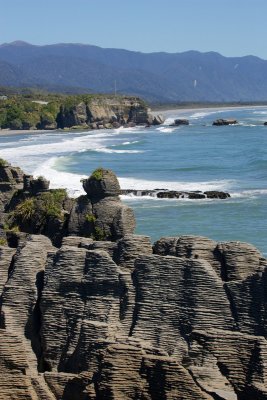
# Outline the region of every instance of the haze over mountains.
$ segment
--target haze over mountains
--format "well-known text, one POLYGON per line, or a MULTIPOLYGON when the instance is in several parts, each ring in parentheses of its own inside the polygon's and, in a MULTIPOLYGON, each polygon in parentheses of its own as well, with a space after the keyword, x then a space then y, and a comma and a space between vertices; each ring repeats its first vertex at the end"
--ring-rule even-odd
POLYGON ((154 102, 167 102, 206 101, 210 102, 267 101, 267 61, 254 56, 238 57, 226 57, 214 52, 202 53, 195 51, 190 51, 182 53, 143 53, 118 49, 106 49, 91 45, 75 44, 59 44, 38 46, 19 41, 0 45, 0 86, 29 87, 38 87, 56 91, 80 92, 85 91, 113 93, 116 81, 117 93, 137 95, 154 102))

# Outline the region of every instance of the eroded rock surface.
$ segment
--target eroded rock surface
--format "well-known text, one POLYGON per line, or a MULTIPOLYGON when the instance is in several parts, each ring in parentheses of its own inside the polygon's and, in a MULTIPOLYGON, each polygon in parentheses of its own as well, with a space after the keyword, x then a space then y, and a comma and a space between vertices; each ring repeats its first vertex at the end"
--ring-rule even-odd
POLYGON ((48 236, 55 246, 59 247, 66 236, 81 236, 98 240, 108 240, 115 241, 128 234, 132 234, 135 229, 135 219, 132 209, 122 203, 119 196, 121 191, 117 177, 112 171, 101 168, 93 172, 91 176, 81 182, 86 193, 76 199, 70 199, 65 189, 49 189, 49 182, 43 177, 34 178, 30 175, 26 175, 19 169, 14 168, 3 161, 0 165, 0 245, 9 239, 9 231, 16 232, 20 231, 32 234, 42 234, 48 236), (7 182, 1 182, 1 178, 7 180, 7 182), (7 185, 8 190, 4 189, 7 185))
POLYGON ((237 242, 219 243, 203 237, 185 236, 159 239, 152 247, 149 237, 129 234, 116 241, 96 241, 91 238, 71 236, 65 238, 60 249, 56 249, 46 237, 39 235, 22 236, 15 250, 3 245, 0 249, 0 311, 1 315, 0 338, 0 398, 4 399, 95 400, 101 399, 136 400, 172 399, 189 400, 242 400, 267 399, 266 365, 267 355, 266 311, 267 307, 266 284, 267 262, 253 245, 237 242))
MULTIPOLYGON (((163 237, 152 246, 149 236, 133 235, 135 222, 132 210, 122 203, 119 197, 120 189, 118 179, 112 171, 98 168, 83 184, 86 194, 75 200, 68 197, 65 191, 49 190, 49 182, 43 178, 34 179, 3 162, 0 170, 3 187, 8 189, 1 198, 0 231, 2 238, 0 255, 0 399, 7 400, 159 400, 163 399, 188 400, 267 400, 267 341, 267 261, 255 247, 246 243, 234 242, 218 243, 205 237, 193 236, 163 237), (13 222, 19 223, 8 231, 6 224, 13 222)), ((82 119, 84 107, 80 106, 75 117, 82 119)), ((101 110, 95 110, 94 118, 100 118, 101 110)))
POLYGON ((153 116, 145 103, 139 97, 123 96, 99 96, 86 101, 82 101, 78 103, 73 100, 73 104, 64 104, 61 106, 56 118, 58 128, 68 128, 77 127, 91 129, 117 128, 121 126, 150 125, 158 125, 164 123, 164 119, 161 115, 153 116))

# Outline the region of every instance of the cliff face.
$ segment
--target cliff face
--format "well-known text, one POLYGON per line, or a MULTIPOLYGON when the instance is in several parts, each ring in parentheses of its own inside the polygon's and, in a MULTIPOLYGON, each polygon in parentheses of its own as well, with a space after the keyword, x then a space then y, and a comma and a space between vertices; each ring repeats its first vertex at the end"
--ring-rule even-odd
MULTIPOLYGON (((266 293, 267 261, 253 245, 238 242, 218 243, 203 237, 186 236, 162 238, 152 246, 149 237, 124 232, 118 240, 104 241, 74 235, 64 237, 60 248, 55 248, 46 236, 18 233, 15 247, 0 246, 0 399, 54 399, 74 400, 123 399, 234 400, 267 399, 266 293)), ((118 188, 115 177, 106 181, 102 179, 85 180, 84 186, 93 207, 101 209, 99 203, 116 195, 118 188)))
POLYGON ((145 125, 146 126, 162 124, 164 120, 162 116, 152 116, 149 109, 144 101, 140 98, 132 96, 97 95, 59 96, 48 95, 45 101, 35 101, 23 96, 11 97, 11 99, 2 100, 0 104, 0 128, 17 129, 46 129, 51 130, 59 128, 93 129, 116 128, 123 126, 145 125))
POLYGON ((148 125, 157 125, 163 123, 164 119, 160 116, 154 117, 150 114, 147 106, 140 98, 134 97, 116 97, 105 97, 93 98, 88 101, 81 101, 80 103, 71 105, 62 105, 57 116, 57 128, 63 128, 76 126, 87 127, 92 129, 115 128, 121 126, 148 125))

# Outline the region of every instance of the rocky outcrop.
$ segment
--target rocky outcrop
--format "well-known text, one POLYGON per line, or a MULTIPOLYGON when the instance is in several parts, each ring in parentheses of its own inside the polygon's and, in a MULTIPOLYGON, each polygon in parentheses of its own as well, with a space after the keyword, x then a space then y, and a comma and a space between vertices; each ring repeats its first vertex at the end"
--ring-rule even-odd
POLYGON ((233 119, 218 119, 214 121, 212 125, 218 126, 233 125, 238 124, 238 121, 233 119))
MULTIPOLYGON (((108 239, 106 240, 116 240, 126 235, 134 232, 135 226, 135 218, 132 210, 121 202, 119 198, 120 190, 120 186, 117 177, 112 171, 104 169, 98 169, 87 179, 83 180, 83 187, 86 192, 91 205, 91 214, 86 214, 85 218, 91 225, 92 232, 88 231, 87 233, 98 240, 108 239)), ((72 217, 76 212, 77 211, 72 211, 72 217)), ((76 231, 77 236, 82 232, 76 231)))
POLYGON ((177 191, 165 189, 144 190, 130 189, 124 189, 120 191, 120 195, 131 195, 139 197, 146 196, 155 197, 165 199, 163 198, 170 199, 206 199, 204 198, 213 199, 226 199, 230 197, 230 193, 219 191, 207 191, 203 192, 199 191, 177 191))
POLYGON ((164 123, 165 121, 165 117, 164 119, 163 115, 153 115, 155 116, 150 116, 152 117, 148 120, 148 124, 151 125, 160 125, 164 123))
POLYGON ((146 126, 163 124, 164 118, 160 115, 153 115, 145 102, 139 97, 133 96, 94 94, 82 94, 84 95, 58 96, 45 96, 47 101, 32 100, 29 108, 29 96, 13 96, 6 102, 2 102, 0 111, 1 115, 0 122, 0 129, 21 130, 31 130, 78 129, 109 129, 123 127, 132 127, 138 125, 142 125, 146 126))
MULTIPOLYGON (((35 179, 4 163, 1 173, 3 182, 9 185, 11 194, 4 198, 1 219, 6 242, 0 249, 0 398, 4 400, 103 400, 159 400, 163 399, 196 400, 267 400, 267 313, 267 261, 253 245, 237 242, 217 242, 204 237, 194 236, 166 237, 160 239, 152 246, 149 236, 133 235, 135 222, 132 210, 122 204, 119 197, 121 190, 116 176, 112 171, 104 169, 95 170, 91 176, 83 181, 84 195, 75 200, 68 197, 65 191, 49 190, 49 182, 42 177, 35 179), (7 230, 4 224, 17 223, 20 229, 7 230)), ((217 192, 208 192, 213 199, 217 192)))
POLYGON ((132 210, 120 201, 119 195, 121 191, 117 177, 111 170, 98 169, 87 179, 82 182, 86 194, 74 199, 69 198, 64 189, 57 189, 49 190, 49 182, 43 177, 34 178, 30 175, 26 175, 20 170, 7 165, 3 169, 2 177, 10 180, 6 183, 9 188, 8 195, 4 191, 2 197, 2 212, 0 216, 0 244, 4 243, 6 239, 15 240, 16 230, 32 234, 42 234, 48 236, 56 246, 60 247, 63 237, 76 235, 93 238, 97 240, 108 240, 115 241, 127 234, 133 234, 135 227, 135 219, 132 210), (11 171, 20 172, 16 182, 11 172, 11 171))
POLYGON ((175 118, 174 123, 170 124, 170 126, 176 126, 185 125, 189 125, 189 120, 187 119, 176 119, 175 118))
POLYGON ((29 236, 20 240, 16 249, 1 246, 0 259, 2 293, 0 303, 1 324, 0 329, 0 397, 4 399, 47 399, 52 400, 119 399, 147 399, 214 400, 223 399, 250 400, 267 398, 266 366, 267 350, 266 314, 267 302, 266 291, 267 261, 252 245, 236 242, 218 243, 205 237, 185 236, 159 239, 152 248, 149 237, 127 235, 117 241, 96 241, 91 238, 72 236, 64 238, 61 249, 54 248, 45 236, 29 236))
POLYGON ((73 99, 74 104, 63 104, 60 108, 59 114, 57 116, 57 128, 69 128, 76 127, 93 129, 116 128, 123 126, 148 125, 158 125, 164 123, 164 118, 161 116, 153 116, 151 115, 147 106, 140 98, 127 96, 120 96, 116 97, 112 96, 92 96, 89 100, 80 102, 77 105, 73 99))
POLYGON ((3 212, 14 194, 17 190, 23 188, 23 172, 20 168, 11 166, 6 160, 0 159, 0 212, 3 212))

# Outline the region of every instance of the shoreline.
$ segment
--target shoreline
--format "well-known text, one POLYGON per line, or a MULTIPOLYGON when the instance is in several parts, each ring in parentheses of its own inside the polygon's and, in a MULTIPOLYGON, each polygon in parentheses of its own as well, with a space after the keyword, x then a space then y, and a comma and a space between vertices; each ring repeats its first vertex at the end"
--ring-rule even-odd
MULTIPOLYGON (((199 111, 199 112, 212 111, 219 111, 225 109, 232 110, 239 109, 262 108, 267 108, 267 105, 255 105, 248 105, 240 106, 239 105, 233 106, 234 105, 229 106, 225 105, 225 106, 198 107, 194 108, 195 107, 183 108, 175 108, 163 110, 162 109, 156 110, 151 110, 151 115, 156 115, 160 114, 165 115, 169 113, 174 112, 181 114, 199 111)), ((43 134, 48 133, 66 133, 77 132, 80 130, 74 129, 64 130, 60 129, 48 130, 36 130, 38 129, 30 130, 20 130, 0 129, 0 137, 18 136, 25 135, 43 134)), ((93 129, 89 130, 85 128, 84 132, 93 131, 93 129)), ((80 131, 83 132, 82 128, 80 131)))
POLYGON ((163 109, 165 110, 159 109, 154 109, 150 112, 153 114, 164 114, 172 112, 178 112, 185 113, 183 112, 203 111, 217 111, 225 109, 230 110, 240 109, 261 108, 267 108, 267 104, 265 105, 256 105, 232 106, 234 105, 229 106, 225 105, 226 106, 213 106, 209 107, 205 106, 206 107, 199 107, 179 108, 163 109))
POLYGON ((0 137, 4 137, 22 135, 30 135, 39 134, 59 132, 60 131, 59 129, 51 130, 20 130, 0 129, 0 137))

